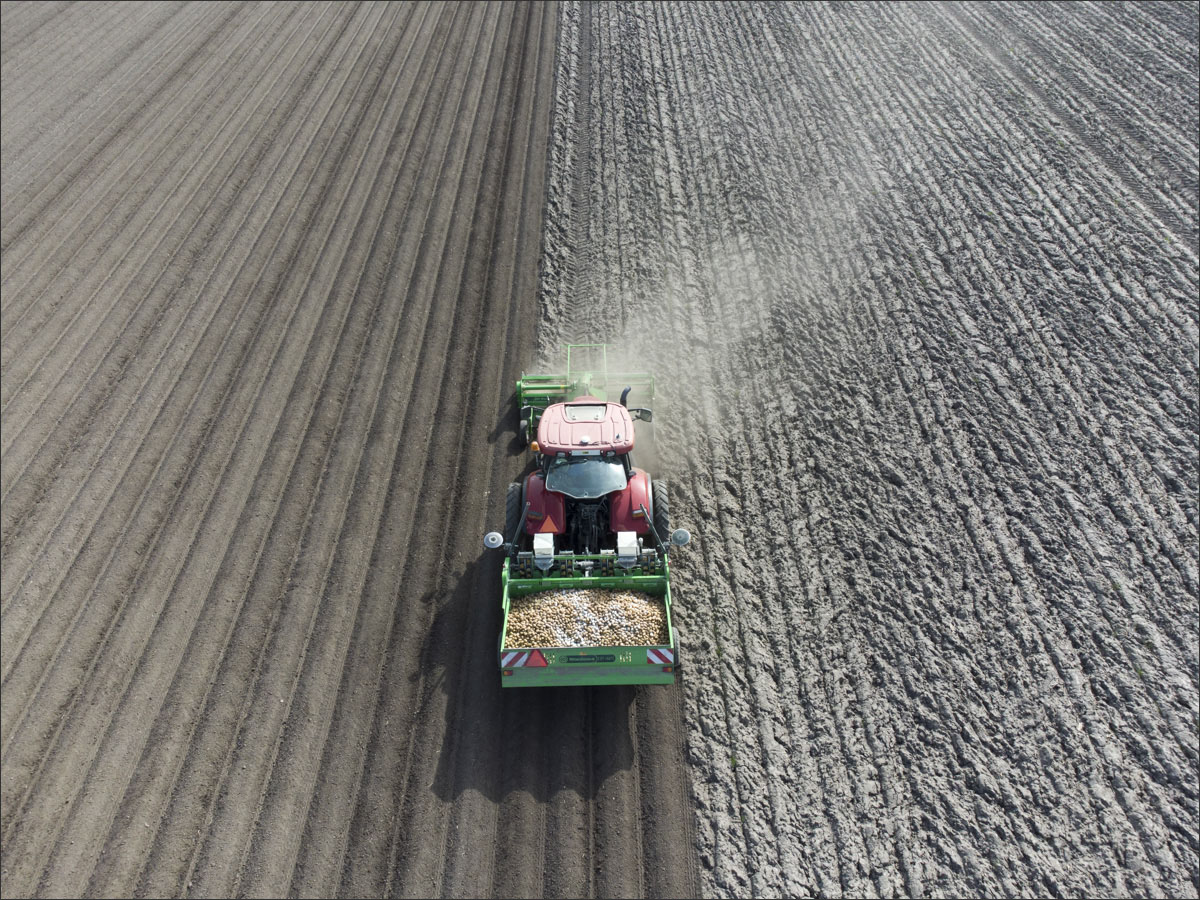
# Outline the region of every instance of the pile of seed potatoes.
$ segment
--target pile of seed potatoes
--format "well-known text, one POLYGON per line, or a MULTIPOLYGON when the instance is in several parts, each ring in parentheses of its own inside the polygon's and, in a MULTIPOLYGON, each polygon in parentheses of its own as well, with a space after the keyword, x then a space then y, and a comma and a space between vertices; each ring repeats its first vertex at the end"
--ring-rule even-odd
POLYGON ((662 598, 635 591, 590 589, 564 589, 536 593, 512 599, 510 606, 505 646, 515 648, 668 645, 669 641, 665 609, 662 598))

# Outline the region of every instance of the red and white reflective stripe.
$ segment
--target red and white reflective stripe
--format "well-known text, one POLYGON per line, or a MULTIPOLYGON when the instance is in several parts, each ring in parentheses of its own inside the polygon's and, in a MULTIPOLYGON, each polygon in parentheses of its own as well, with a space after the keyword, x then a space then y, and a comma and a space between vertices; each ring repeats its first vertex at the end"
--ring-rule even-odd
POLYGON ((509 651, 501 656, 501 668, 532 667, 546 667, 548 663, 540 648, 530 651, 509 651))
POLYGON ((672 650, 668 648, 647 648, 647 662, 650 664, 673 664, 674 660, 674 655, 672 650))

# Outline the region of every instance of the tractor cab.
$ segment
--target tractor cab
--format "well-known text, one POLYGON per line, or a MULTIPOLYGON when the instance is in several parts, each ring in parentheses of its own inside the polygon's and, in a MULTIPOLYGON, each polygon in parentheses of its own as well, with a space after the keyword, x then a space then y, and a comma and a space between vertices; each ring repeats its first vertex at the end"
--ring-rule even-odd
POLYGON ((634 446, 634 425, 629 410, 619 403, 605 401, 589 396, 570 402, 556 404, 548 407, 538 423, 537 438, 539 452, 555 458, 561 453, 567 456, 599 456, 607 458, 627 454, 634 446))
POLYGON ((594 500, 625 489, 632 471, 629 455, 634 443, 633 421, 628 410, 621 404, 603 401, 590 396, 571 402, 549 406, 539 421, 537 447, 545 490, 578 500, 594 500))
POLYGON ((623 488, 635 471, 631 454, 634 444, 634 420, 651 421, 651 410, 638 408, 630 409, 621 403, 607 401, 588 395, 577 400, 549 405, 539 419, 536 440, 530 445, 538 455, 539 467, 546 478, 547 489, 580 499, 591 499, 623 488))
POLYGON ((630 453, 634 445, 634 415, 622 404, 587 395, 574 400, 549 405, 541 416, 532 448, 537 454, 537 469, 526 477, 521 496, 529 503, 524 532, 535 535, 557 535, 555 548, 579 553, 597 553, 611 548, 619 531, 645 535, 654 508, 648 473, 633 466, 630 453))

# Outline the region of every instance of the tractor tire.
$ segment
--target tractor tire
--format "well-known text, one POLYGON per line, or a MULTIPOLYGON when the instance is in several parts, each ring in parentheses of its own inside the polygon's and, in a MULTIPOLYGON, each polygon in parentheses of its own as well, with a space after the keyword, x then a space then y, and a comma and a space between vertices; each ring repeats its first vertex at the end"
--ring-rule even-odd
POLYGON ((635 447, 633 454, 636 458, 638 466, 650 472, 660 471, 662 467, 658 452, 655 434, 655 427, 653 423, 639 421, 635 426, 635 447))
POLYGON ((504 537, 506 541, 519 541, 520 536, 516 534, 517 530, 521 523, 524 503, 523 498, 523 489, 521 483, 510 483, 507 490, 506 503, 505 533, 504 537))
POLYGON ((670 541, 670 516, 668 490, 667 482, 663 480, 657 480, 652 483, 652 506, 654 527, 660 540, 667 546, 670 541))

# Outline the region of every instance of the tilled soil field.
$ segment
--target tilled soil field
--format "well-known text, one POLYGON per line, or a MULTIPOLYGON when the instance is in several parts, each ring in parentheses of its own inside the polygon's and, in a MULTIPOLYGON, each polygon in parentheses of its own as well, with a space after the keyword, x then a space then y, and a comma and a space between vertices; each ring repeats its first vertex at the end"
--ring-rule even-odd
POLYGON ((675 515, 698 539, 675 563, 674 615, 682 636, 689 758, 706 895, 1196 896, 1198 876, 1198 544, 1197 4, 830 4, 565 5, 550 169, 540 351, 549 360, 564 339, 608 340, 622 348, 625 364, 654 370, 661 394, 654 425, 675 515))
POLYGON ((1197 5, 214 4, 3 3, 0 24, 0 553, 0 764, 0 889, 4 895, 678 896, 717 895, 1194 895, 1200 890, 1198 519, 1198 9, 1197 5), (658 376, 657 453, 678 521, 697 538, 674 562, 673 611, 687 668, 677 689, 499 690, 497 565, 479 539, 503 519, 504 487, 527 462, 517 442, 512 380, 570 339, 611 340, 627 364, 658 376))
POLYGON ((683 894, 697 891, 679 692, 633 706, 630 694, 553 692, 501 696, 496 658, 499 617, 498 560, 481 558, 481 535, 503 519, 504 488, 528 458, 516 447, 512 384, 533 352, 558 10, 551 4, 6 4, 2 7, 3 515, 2 895, 493 896, 683 894))

